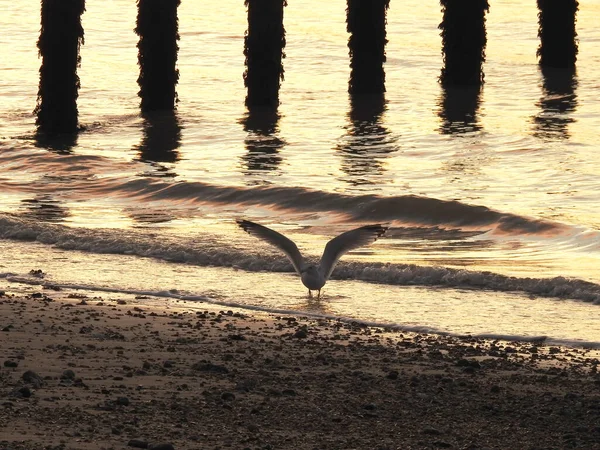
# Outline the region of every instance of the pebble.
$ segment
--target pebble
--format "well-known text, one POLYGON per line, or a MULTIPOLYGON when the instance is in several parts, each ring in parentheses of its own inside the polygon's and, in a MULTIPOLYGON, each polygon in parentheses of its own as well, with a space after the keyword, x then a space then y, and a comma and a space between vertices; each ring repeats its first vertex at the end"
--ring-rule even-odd
POLYGON ((223 392, 221 395, 221 399, 225 401, 232 401, 236 398, 234 394, 230 392, 223 392))
POLYGON ((129 441, 127 445, 130 447, 139 448, 145 449, 148 448, 148 442, 138 439, 133 439, 129 441))
POLYGON ((22 397, 27 398, 31 397, 32 393, 29 387, 26 386, 21 388, 18 391, 22 397))
POLYGON ((35 388, 37 388, 41 387, 44 383, 43 379, 35 372, 30 370, 27 370, 22 376, 23 381, 26 383, 32 384, 35 388))
POLYGON ((308 337, 308 333, 306 329, 304 328, 300 328, 294 333, 293 337, 301 339, 306 338, 308 337))
POLYGON ((75 378, 75 374, 73 370, 69 369, 65 370, 64 370, 61 376, 61 379, 64 380, 74 380, 75 378))
POLYGON ((190 367, 194 370, 209 372, 220 373, 224 374, 229 373, 229 371, 226 367, 218 365, 215 365, 211 363, 204 363, 200 362, 195 364, 190 367))
POLYGON ((429 427, 428 428, 424 428, 421 432, 424 434, 431 435, 441 435, 442 433, 442 432, 435 428, 429 427))
POLYGON ((161 444, 157 444, 150 447, 150 450, 175 450, 173 445, 170 443, 159 443, 161 444))
POLYGON ((18 362, 10 360, 7 360, 3 362, 4 366, 5 367, 10 368, 14 368, 18 366, 18 362))

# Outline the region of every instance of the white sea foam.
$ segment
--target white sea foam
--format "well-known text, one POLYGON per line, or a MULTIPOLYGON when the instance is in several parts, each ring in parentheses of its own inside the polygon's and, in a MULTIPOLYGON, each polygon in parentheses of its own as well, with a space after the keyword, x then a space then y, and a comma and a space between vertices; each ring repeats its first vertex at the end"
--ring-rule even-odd
MULTIPOLYGON (((232 247, 225 243, 216 243, 217 238, 191 242, 167 236, 158 239, 156 235, 140 232, 119 230, 75 228, 52 224, 32 222, 16 216, 0 215, 0 238, 6 239, 35 241, 64 250, 76 250, 104 254, 123 254, 155 258, 160 260, 202 266, 233 267, 249 271, 293 272, 292 266, 284 257, 274 254, 259 254, 232 247)), ((333 279, 355 280, 394 285, 436 286, 525 293, 529 295, 578 300, 600 305, 600 285, 592 282, 561 276, 550 278, 537 278, 508 276, 486 271, 476 271, 442 267, 434 267, 409 264, 397 264, 341 261, 332 275, 333 279)))

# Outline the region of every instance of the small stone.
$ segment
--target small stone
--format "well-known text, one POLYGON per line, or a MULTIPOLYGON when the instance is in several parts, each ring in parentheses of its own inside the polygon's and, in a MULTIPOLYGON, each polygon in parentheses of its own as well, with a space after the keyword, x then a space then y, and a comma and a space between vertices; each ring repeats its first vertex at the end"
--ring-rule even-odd
POLYGON ((221 395, 221 399, 225 401, 232 401, 236 398, 234 394, 230 392, 223 392, 221 395))
POLYGON ((35 388, 37 388, 41 387, 44 383, 43 379, 36 373, 34 371, 28 370, 22 376, 23 381, 26 383, 32 384, 35 388))
POLYGON ((502 390, 501 389, 498 385, 494 385, 490 387, 492 388, 490 389, 492 393, 498 393, 502 390))
POLYGON ((208 372, 218 373, 225 374, 229 373, 229 371, 226 367, 210 363, 198 362, 200 363, 196 363, 190 367, 194 370, 208 372))
POLYGON ((148 448, 148 442, 138 439, 133 439, 129 441, 127 445, 130 447, 139 448, 145 449, 148 448))
POLYGON ((130 403, 129 399, 126 397, 118 397, 116 401, 117 404, 123 406, 128 406, 130 403))
POLYGON ((386 376, 388 379, 395 380, 397 379, 399 375, 398 371, 394 370, 391 370, 386 376))
POLYGON ((173 445, 170 443, 159 443, 148 448, 151 450, 175 450, 173 445))
POLYGON ((29 387, 26 386, 21 388, 18 391, 22 397, 27 398, 31 397, 32 393, 29 387))
POLYGON ((295 332, 293 336, 295 338, 303 339, 308 337, 308 332, 306 328, 307 327, 302 327, 295 332))
POLYGON ((457 366, 462 367, 470 367, 474 369, 478 369, 482 367, 481 366, 479 362, 475 360, 459 359, 456 363, 457 366))
POLYGON ((14 368, 18 366, 18 362, 10 360, 6 360, 5 362, 4 360, 4 367, 10 368, 14 368))
POLYGON ((297 396, 297 394, 295 390, 291 389, 285 389, 282 391, 282 395, 289 396, 297 396))
POLYGON ((74 380, 75 378, 75 374, 73 370, 69 369, 65 370, 64 370, 60 378, 62 379, 60 380, 74 380))

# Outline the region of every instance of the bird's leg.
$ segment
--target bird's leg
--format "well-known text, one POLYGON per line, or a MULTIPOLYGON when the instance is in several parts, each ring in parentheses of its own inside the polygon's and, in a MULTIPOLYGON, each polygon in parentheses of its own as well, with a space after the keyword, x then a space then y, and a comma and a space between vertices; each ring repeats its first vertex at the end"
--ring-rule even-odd
POLYGON ((308 291, 308 297, 311 298, 312 298, 312 293, 310 289, 308 291))
POLYGON ((321 289, 319 289, 318 292, 317 299, 320 299, 321 295, 321 289))

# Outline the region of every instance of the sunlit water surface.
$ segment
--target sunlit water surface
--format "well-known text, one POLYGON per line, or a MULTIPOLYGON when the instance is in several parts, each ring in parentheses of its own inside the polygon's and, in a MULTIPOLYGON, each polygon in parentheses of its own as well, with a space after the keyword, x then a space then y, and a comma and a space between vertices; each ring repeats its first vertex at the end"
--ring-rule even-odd
POLYGON ((578 16, 579 53, 576 74, 542 73, 537 64, 537 10, 534 2, 504 0, 493 2, 487 18, 486 83, 480 94, 444 91, 437 81, 442 66, 439 6, 415 1, 392 3, 389 11, 385 102, 366 105, 348 98, 348 56, 344 1, 293 1, 285 8, 286 56, 277 118, 249 117, 245 105, 243 38, 247 23, 243 0, 184 1, 179 8, 180 36, 177 115, 144 120, 139 113, 135 1, 87 1, 83 22, 86 40, 81 50, 79 120, 86 128, 72 142, 53 147, 35 138, 35 108, 40 64, 36 44, 39 33, 39 3, 2 1, 0 47, 0 252, 0 289, 13 286, 32 269, 44 269, 47 283, 117 290, 172 293, 262 309, 303 311, 440 332, 532 337, 545 335, 560 342, 600 343, 600 326, 596 320, 600 301, 600 213, 598 209, 600 104, 597 74, 600 66, 599 0, 581 0, 578 16), (267 224, 292 237, 308 255, 317 258, 329 237, 363 223, 380 222, 390 225, 390 231, 372 247, 347 256, 319 302, 311 300, 283 257, 236 228, 234 219, 241 217, 267 224), (469 119, 452 119, 465 104, 469 119))

